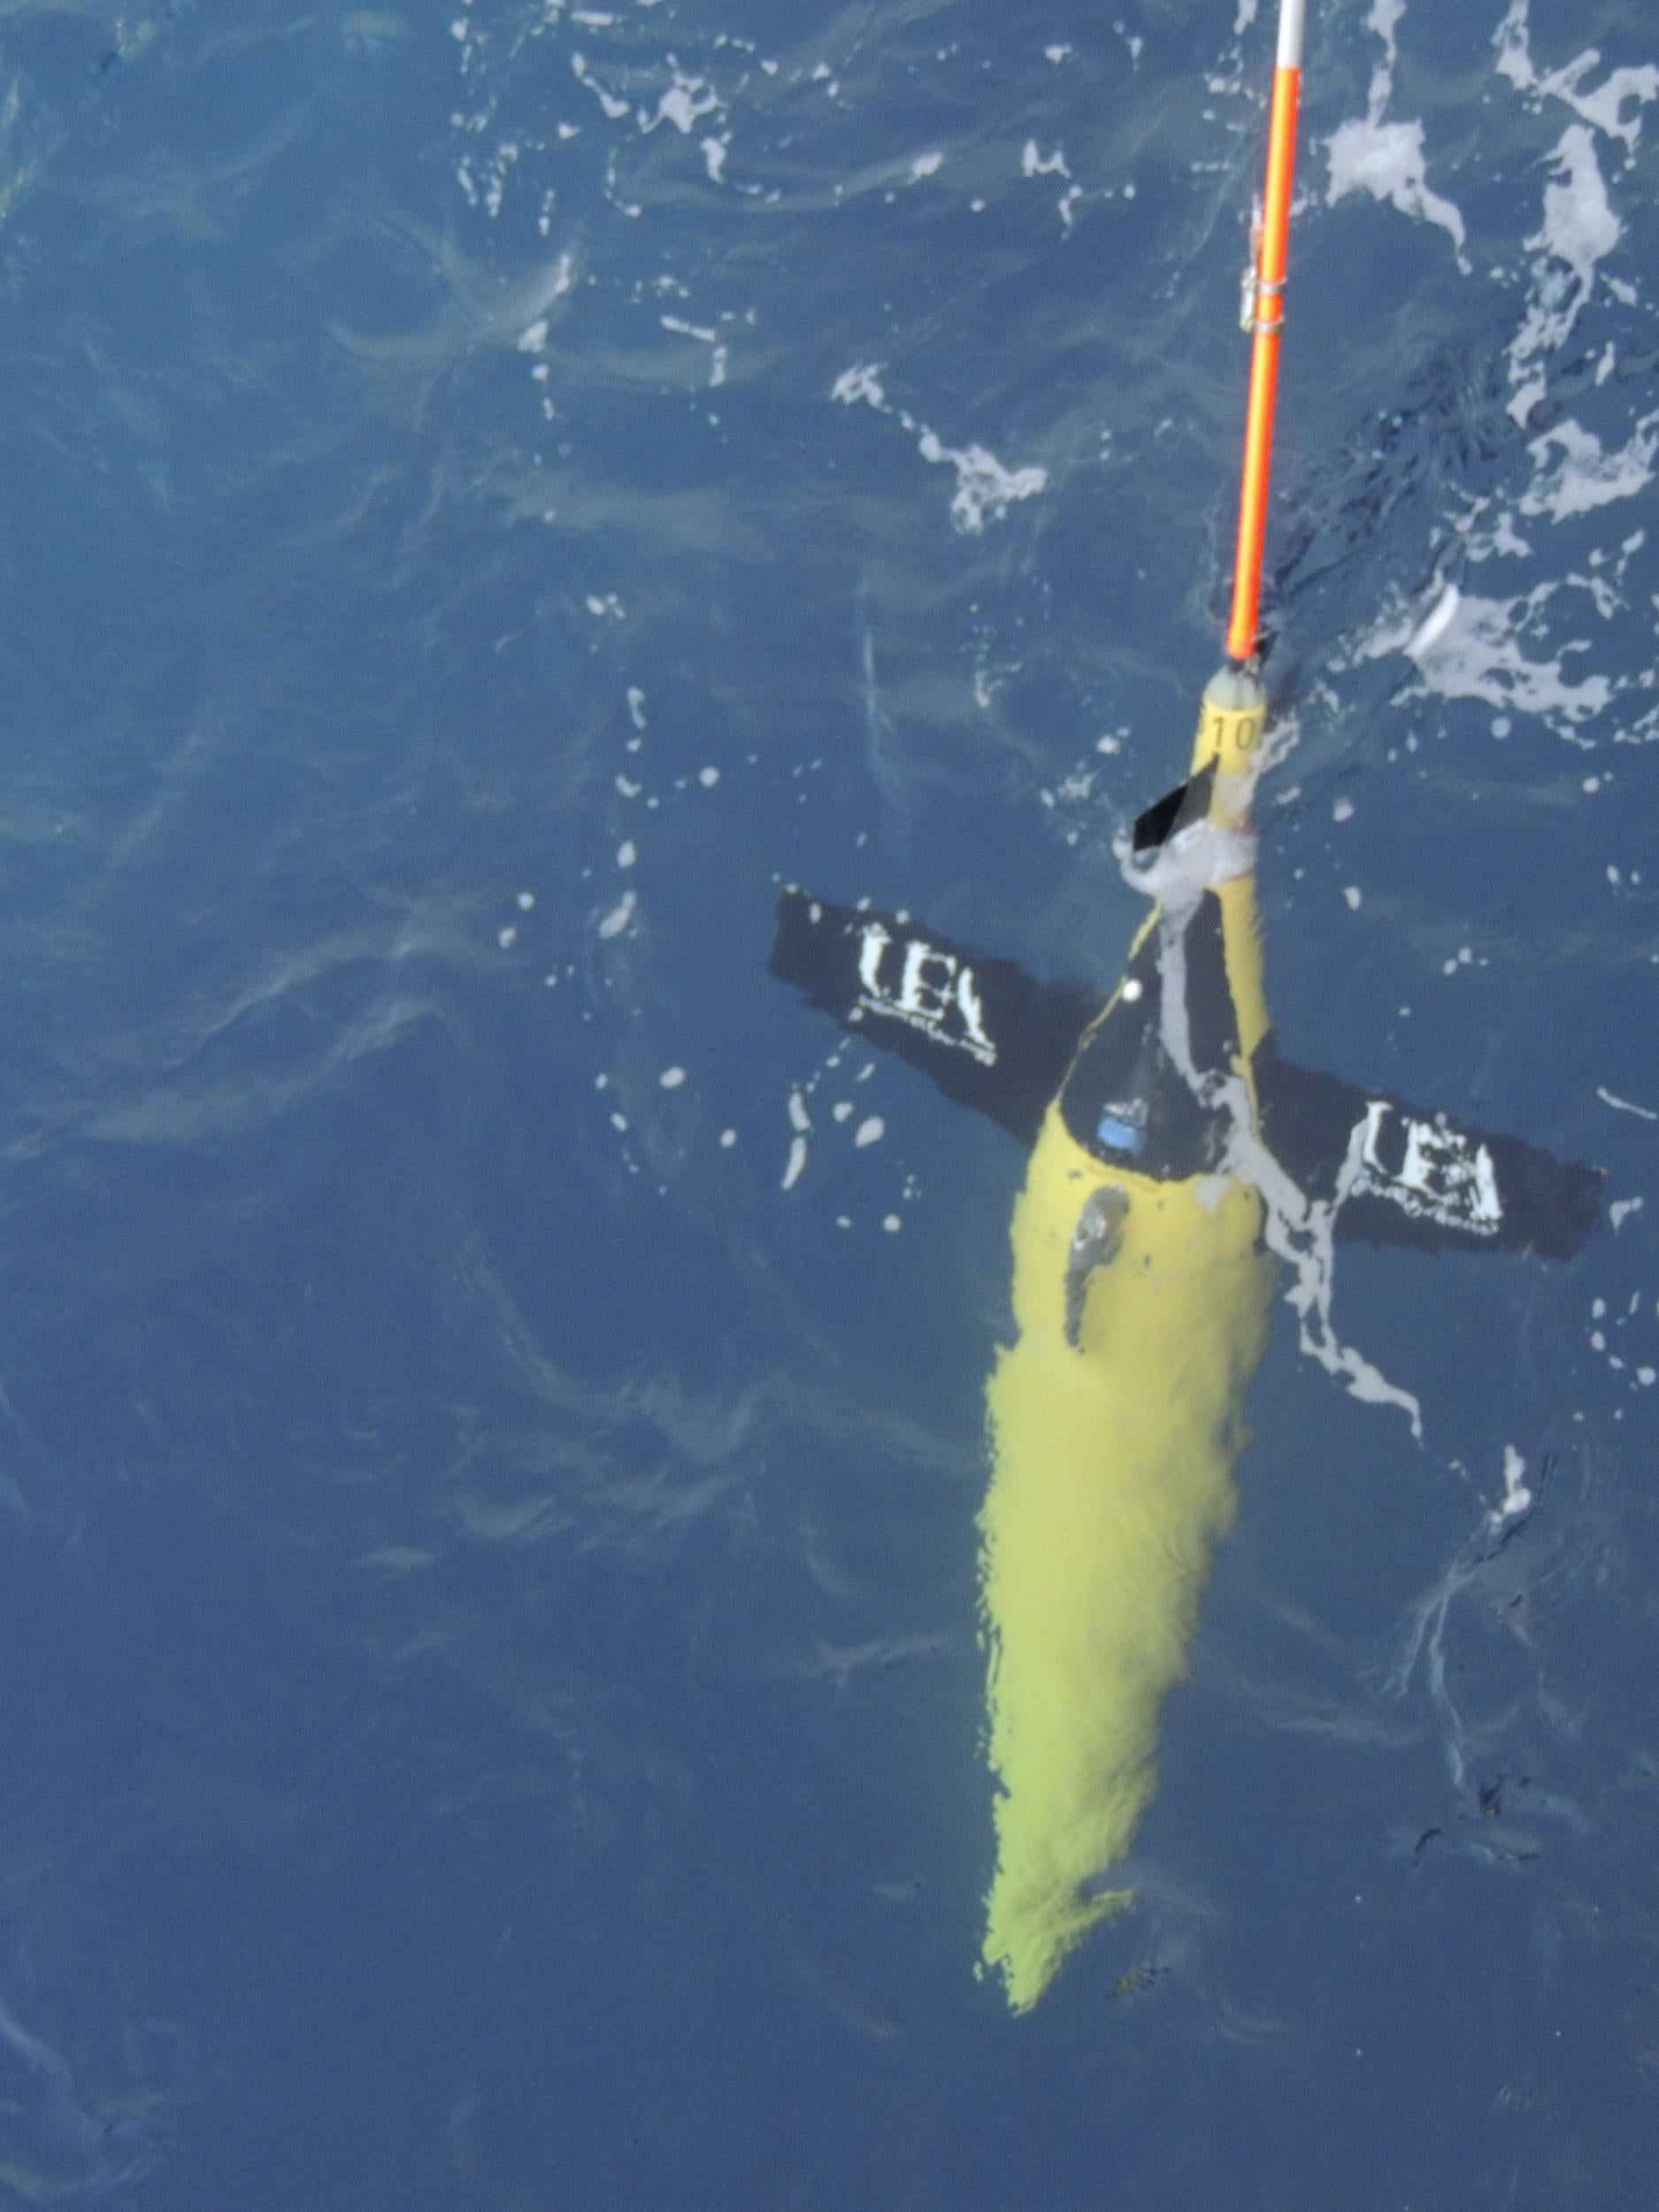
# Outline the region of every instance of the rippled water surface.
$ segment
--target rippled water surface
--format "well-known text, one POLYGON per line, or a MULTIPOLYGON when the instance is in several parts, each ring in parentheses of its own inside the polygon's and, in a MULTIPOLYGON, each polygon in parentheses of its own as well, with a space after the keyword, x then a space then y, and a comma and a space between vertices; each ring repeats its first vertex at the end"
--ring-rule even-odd
POLYGON ((1268 584, 1269 676, 1289 751, 1259 797, 1269 996, 1288 1051, 1607 1168, 1608 1218, 1572 1263, 1343 1249, 1336 1322, 1423 1409, 1424 1440, 1304 1360, 1283 1312, 1251 1398, 1239 1525, 1220 1552, 1132 1872, 1140 1895, 1021 2021, 973 1973, 991 1845, 974 1578, 984 1376, 1005 1334, 1017 1148, 895 1064, 866 1064, 764 971, 778 883, 912 911, 1043 974, 1110 983, 1138 914, 1110 840, 1184 769, 1198 690, 1217 660, 1246 361, 1236 316, 1272 40, 1250 0, 757 5, 757 0, 479 0, 454 9, 13 0, 0 12, 0 511, 5 1205, 0 1279, 0 2200, 177 2208, 729 2207, 792 2212, 1637 2207, 1659 2166, 1659 1041, 1655 1028, 1659 65, 1633 4, 1314 4, 1268 584))

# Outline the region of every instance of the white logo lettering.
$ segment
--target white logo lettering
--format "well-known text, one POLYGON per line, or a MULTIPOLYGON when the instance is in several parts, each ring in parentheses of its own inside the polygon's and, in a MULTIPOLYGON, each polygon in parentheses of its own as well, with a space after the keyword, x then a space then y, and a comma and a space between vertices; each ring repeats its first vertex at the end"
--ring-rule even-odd
POLYGON ((1384 1136, 1394 1111, 1387 1101, 1370 1101, 1363 1118, 1360 1171, 1352 1191, 1382 1197, 1410 1216, 1482 1235, 1495 1234, 1503 1221, 1494 1166, 1488 1148, 1450 1128, 1441 1118, 1431 1122, 1403 1117, 1403 1144, 1390 1144, 1387 1150, 1399 1152, 1398 1163, 1391 1165, 1384 1154, 1384 1136))
POLYGON ((985 1029, 983 1010, 971 968, 964 965, 957 977, 956 1002, 965 1031, 964 1043, 989 1065, 995 1061, 995 1048, 985 1029))
POLYGON ((1383 1119, 1389 1109, 1386 1101, 1368 1102, 1364 1122, 1365 1133, 1362 1152, 1363 1165, 1375 1173, 1386 1175, 1386 1171, 1377 1154, 1376 1147, 1383 1119))
POLYGON ((944 954, 919 941, 913 941, 906 949, 902 979, 898 998, 899 1008, 907 1014, 918 1016, 930 1025, 942 1019, 949 1002, 949 993, 958 964, 952 956, 944 954), (940 971, 943 980, 931 983, 925 972, 931 966, 940 971))
POLYGON ((865 992, 874 997, 880 996, 879 975, 882 956, 892 940, 889 933, 880 923, 872 923, 863 929, 859 962, 860 979, 865 992))
POLYGON ((888 988, 882 972, 894 936, 883 923, 871 922, 862 929, 858 964, 861 1010, 901 1020, 939 1043, 964 1050, 987 1067, 996 1064, 996 1048, 987 1032, 982 1005, 972 969, 956 956, 917 938, 906 941, 896 994, 888 988))

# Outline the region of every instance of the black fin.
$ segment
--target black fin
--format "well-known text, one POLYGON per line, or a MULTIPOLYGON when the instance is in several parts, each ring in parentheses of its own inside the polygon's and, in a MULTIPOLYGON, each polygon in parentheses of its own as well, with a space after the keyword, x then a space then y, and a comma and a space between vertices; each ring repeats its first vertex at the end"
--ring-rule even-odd
POLYGON ((1179 786, 1145 810, 1134 821, 1132 844, 1137 856, 1157 849, 1191 821, 1208 814, 1215 767, 1212 762, 1194 777, 1179 786))
POLYGON ((790 888, 780 894, 770 970, 865 1042, 886 1048, 929 1075, 948 1096, 986 1114, 1027 1145, 1032 1144, 1085 1032, 1103 1002, 1099 993, 1073 984, 1038 984, 1013 963, 979 954, 938 933, 891 914, 835 906, 790 888))
POLYGON ((1364 1090, 1283 1060, 1271 1034, 1255 1054, 1254 1069, 1263 1140, 1300 1187, 1315 1197, 1330 1198, 1352 1148, 1360 1171, 1335 1219, 1338 1237, 1437 1249, 1531 1251, 1549 1258, 1571 1257, 1600 1217, 1603 1170, 1560 1160, 1517 1139, 1485 1133, 1444 1114, 1427 1112, 1380 1092, 1364 1090))

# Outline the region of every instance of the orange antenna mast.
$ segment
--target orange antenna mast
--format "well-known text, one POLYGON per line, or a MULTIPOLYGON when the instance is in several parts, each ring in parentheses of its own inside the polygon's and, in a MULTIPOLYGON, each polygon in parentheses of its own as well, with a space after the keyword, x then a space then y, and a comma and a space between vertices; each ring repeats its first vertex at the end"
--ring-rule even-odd
POLYGON ((1280 340, 1283 325, 1287 245, 1306 0, 1280 0, 1277 56, 1271 105, 1263 214, 1254 281, 1253 349, 1242 476, 1233 596, 1226 643, 1227 654, 1236 662, 1248 663, 1256 654, 1280 340))

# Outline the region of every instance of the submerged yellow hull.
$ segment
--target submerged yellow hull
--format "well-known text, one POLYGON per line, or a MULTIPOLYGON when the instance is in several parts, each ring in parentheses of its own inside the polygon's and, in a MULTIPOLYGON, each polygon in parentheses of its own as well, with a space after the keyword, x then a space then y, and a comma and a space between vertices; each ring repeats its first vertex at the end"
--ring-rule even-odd
MULTIPOLYGON (((993 1473, 981 1515, 981 1630, 987 1651, 988 1759, 996 1782, 996 1853, 982 1954, 1016 2012, 1034 2005, 1082 1936, 1131 1901, 1103 1879, 1126 1854, 1156 1786, 1156 1734, 1164 1695, 1182 1678, 1212 1551, 1237 1509, 1233 1471, 1243 1439, 1241 1403, 1263 1348, 1277 1266, 1262 1247, 1263 1200, 1253 1184, 1226 1173, 1164 1179, 1097 1157, 1073 1137, 1056 1099, 1041 1128, 1012 1223, 1014 1344, 1001 1354, 986 1389, 993 1473), (1115 1249, 1085 1274, 1079 1309, 1072 1238, 1090 1202, 1118 1224, 1115 1249)), ((1206 690, 1194 744, 1192 773, 1210 772, 1209 820, 1226 829, 1246 823, 1264 713, 1259 686, 1224 671, 1206 690)), ((1254 877, 1248 864, 1215 876, 1225 994, 1236 1027, 1237 1072, 1254 1118, 1250 1061, 1267 1030, 1254 877)), ((1158 926, 1156 912, 1137 938, 1131 962, 1158 926)))
POLYGON ((1014 1342, 997 1357, 986 1393, 992 1476, 979 1524, 996 1851, 981 1961, 1019 2012, 1035 2004, 1083 1935, 1129 1901, 1112 1886, 1155 1789, 1156 1733, 1166 1694, 1183 1678, 1214 1547, 1233 1521, 1244 1398, 1263 1352, 1279 1254, 1291 1264, 1302 1346, 1365 1402, 1417 1407, 1331 1332, 1328 1311, 1336 1222, 1379 1241, 1571 1255, 1596 1217, 1599 1173, 1301 1069, 1269 1048, 1249 812, 1264 726, 1263 694, 1253 672, 1225 668, 1206 686, 1188 779, 1136 819, 1125 878, 1153 902, 1115 993, 1034 983, 1014 966, 923 931, 905 916, 828 906, 795 889, 784 892, 772 968, 867 1041, 888 1046, 1033 1149, 1012 1225, 1014 1342))
POLYGON ((1016 1342, 1000 1356, 986 1394, 994 1471, 982 1513, 982 1627, 988 1651, 988 1756, 996 1781, 996 1859, 983 1952, 1017 2012, 1034 2004, 1080 1937, 1129 1901, 1129 1892, 1102 1887, 1102 1877, 1125 1855, 1155 1786, 1156 1725, 1164 1695, 1182 1677, 1212 1549, 1235 1514, 1233 1471, 1243 1433, 1238 1410, 1263 1347, 1275 1264, 1259 1247, 1261 1201, 1254 1189, 1228 1176, 1166 1183, 1101 1164, 1076 1141, 1054 1108, 1042 1127, 1012 1225, 1016 1342), (1113 1187, 1128 1201, 1118 1250, 1089 1277, 1074 1344, 1067 1340, 1066 1273, 1072 1233, 1090 1194, 1113 1187))

